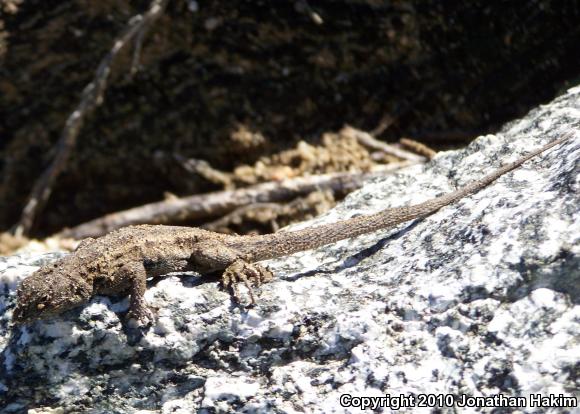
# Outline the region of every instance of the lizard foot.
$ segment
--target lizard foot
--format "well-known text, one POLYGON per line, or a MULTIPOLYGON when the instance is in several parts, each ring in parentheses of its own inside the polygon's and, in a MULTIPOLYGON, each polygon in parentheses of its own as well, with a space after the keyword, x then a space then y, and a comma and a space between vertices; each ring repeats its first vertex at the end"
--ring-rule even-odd
POLYGON ((136 325, 137 327, 142 328, 150 326, 154 320, 154 315, 151 309, 147 305, 143 304, 136 307, 132 306, 127 314, 127 319, 136 325))
POLYGON ((221 278, 221 284, 223 288, 230 290, 234 299, 238 303, 242 303, 238 289, 238 284, 241 283, 248 289, 250 298, 250 304, 255 305, 256 303, 253 291, 252 285, 259 286, 272 280, 273 279, 273 275, 271 271, 265 267, 258 264, 251 264, 241 259, 237 259, 226 268, 221 278))

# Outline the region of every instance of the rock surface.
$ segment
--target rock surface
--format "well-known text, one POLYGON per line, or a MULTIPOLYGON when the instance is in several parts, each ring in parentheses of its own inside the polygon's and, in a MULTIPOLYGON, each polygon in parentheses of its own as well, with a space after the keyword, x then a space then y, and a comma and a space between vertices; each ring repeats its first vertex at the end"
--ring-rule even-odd
MULTIPOLYGON (((341 395, 368 397, 431 394, 478 397, 498 395, 528 398, 531 394, 578 396, 580 353, 580 175, 580 88, 576 88, 505 127, 499 134, 480 137, 463 151, 440 153, 432 162, 368 184, 332 212, 303 226, 335 221, 358 214, 368 214, 388 207, 419 202, 452 190, 553 139, 566 130, 575 130, 575 138, 532 160, 484 190, 442 210, 428 218, 267 263, 279 278, 261 289, 259 306, 250 310, 235 307, 214 280, 207 281, 194 275, 174 275, 151 283, 145 298, 157 309, 158 319, 150 330, 140 333, 122 322, 128 299, 96 297, 87 306, 24 328, 10 328, 16 285, 39 266, 55 259, 58 255, 0 257, 0 404, 3 413, 34 412, 142 413, 239 412, 360 412, 358 407, 340 407, 341 395)), ((523 412, 537 412, 527 400, 523 412)))

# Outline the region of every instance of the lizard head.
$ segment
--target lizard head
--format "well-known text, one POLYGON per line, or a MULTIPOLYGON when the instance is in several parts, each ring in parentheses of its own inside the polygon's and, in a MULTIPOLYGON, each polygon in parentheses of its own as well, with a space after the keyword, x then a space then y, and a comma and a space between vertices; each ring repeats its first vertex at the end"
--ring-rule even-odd
POLYGON ((17 305, 13 314, 13 321, 18 324, 26 323, 54 315, 75 307, 87 301, 92 296, 92 287, 80 276, 76 277, 66 270, 66 266, 61 266, 59 262, 44 266, 22 281, 17 291, 17 305))

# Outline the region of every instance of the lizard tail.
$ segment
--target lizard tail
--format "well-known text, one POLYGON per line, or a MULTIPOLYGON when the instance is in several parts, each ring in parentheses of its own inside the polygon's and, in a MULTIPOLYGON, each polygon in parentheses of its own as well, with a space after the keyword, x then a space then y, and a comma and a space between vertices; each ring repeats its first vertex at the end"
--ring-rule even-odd
POLYGON ((455 191, 415 205, 387 209, 371 215, 361 216, 338 222, 296 231, 280 232, 264 236, 260 236, 260 240, 256 239, 256 245, 250 241, 244 246, 250 255, 254 255, 254 260, 263 260, 315 248, 341 240, 354 237, 382 229, 386 229, 407 221, 428 216, 441 208, 482 189, 503 175, 515 169, 530 159, 551 148, 571 138, 574 134, 570 132, 563 136, 533 151, 513 162, 499 168, 490 174, 455 191))

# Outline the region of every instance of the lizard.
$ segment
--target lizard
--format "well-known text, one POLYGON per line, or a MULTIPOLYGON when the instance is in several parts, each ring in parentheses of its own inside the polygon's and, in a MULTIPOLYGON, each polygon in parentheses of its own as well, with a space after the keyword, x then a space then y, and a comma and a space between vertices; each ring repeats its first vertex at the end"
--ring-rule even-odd
POLYGON ((252 288, 273 279, 270 270, 256 262, 316 248, 342 240, 384 229, 412 220, 425 217, 452 203, 480 190, 535 156, 567 140, 574 133, 568 133, 475 181, 451 192, 414 205, 386 209, 374 214, 360 216, 333 223, 292 231, 284 231, 263 235, 227 235, 192 227, 157 225, 140 225, 125 227, 95 239, 89 238, 82 241, 74 252, 50 264, 45 265, 22 281, 17 290, 17 304, 13 313, 13 322, 21 324, 52 316, 86 303, 95 295, 130 295, 128 317, 136 320, 139 326, 145 326, 153 320, 153 314, 144 298, 147 278, 173 272, 194 270, 202 274, 222 270, 221 286, 230 291, 234 301, 241 303, 238 287, 240 283, 248 288, 251 306, 256 303, 252 288))

